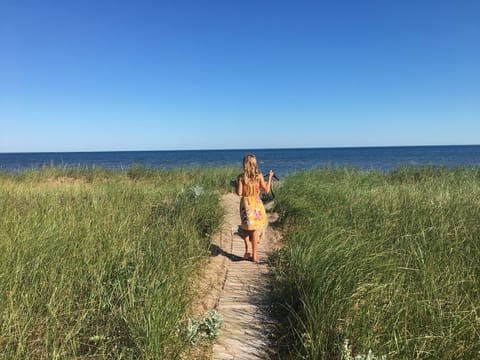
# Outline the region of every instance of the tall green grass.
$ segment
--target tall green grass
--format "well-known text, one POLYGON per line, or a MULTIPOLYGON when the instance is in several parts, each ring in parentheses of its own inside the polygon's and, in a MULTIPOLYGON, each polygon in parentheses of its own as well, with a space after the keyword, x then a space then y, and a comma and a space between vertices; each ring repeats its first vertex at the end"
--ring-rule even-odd
POLYGON ((286 317, 287 335, 282 338, 286 358, 327 359, 341 359, 368 354, 370 349, 377 357, 385 356, 389 359, 480 359, 480 169, 423 167, 419 168, 403 168, 387 173, 342 169, 323 169, 290 175, 277 192, 276 207, 285 231, 285 246, 275 260, 275 289, 276 309, 286 317))
POLYGON ((0 357, 22 359, 106 358, 119 359, 173 359, 179 357, 185 348, 186 340, 181 335, 191 300, 191 279, 209 256, 209 236, 217 229, 222 217, 218 192, 228 190, 234 169, 154 170, 135 166, 127 170, 49 168, 27 171, 18 174, 0 173, 0 330, 0 357))

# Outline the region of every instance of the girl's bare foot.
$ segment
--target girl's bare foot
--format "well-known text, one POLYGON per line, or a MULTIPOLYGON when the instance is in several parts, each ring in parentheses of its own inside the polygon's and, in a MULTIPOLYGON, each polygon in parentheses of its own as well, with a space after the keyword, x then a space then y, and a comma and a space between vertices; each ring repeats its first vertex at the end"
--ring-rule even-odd
POLYGON ((244 258, 244 259, 248 260, 252 258, 251 253, 247 251, 246 253, 245 251, 244 258))

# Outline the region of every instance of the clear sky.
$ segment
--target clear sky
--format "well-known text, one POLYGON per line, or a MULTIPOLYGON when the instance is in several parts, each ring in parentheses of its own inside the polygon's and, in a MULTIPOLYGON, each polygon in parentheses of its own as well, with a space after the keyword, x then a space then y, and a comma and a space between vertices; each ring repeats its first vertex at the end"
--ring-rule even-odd
POLYGON ((354 0, 348 1, 218 0, 167 1, 77 0, 0 0, 0 152, 196 149, 461 144, 480 144, 480 0, 354 0))

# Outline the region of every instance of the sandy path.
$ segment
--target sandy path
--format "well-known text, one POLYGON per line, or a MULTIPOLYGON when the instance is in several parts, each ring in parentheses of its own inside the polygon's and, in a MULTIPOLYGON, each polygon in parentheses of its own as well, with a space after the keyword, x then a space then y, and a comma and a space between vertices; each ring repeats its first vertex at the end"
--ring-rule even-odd
MULTIPOLYGON (((225 217, 220 232, 214 236, 212 248, 212 258, 207 267, 202 283, 203 288, 195 308, 200 312, 215 308, 224 318, 224 324, 221 335, 213 346, 212 360, 235 359, 270 359, 274 357, 269 338, 274 323, 269 314, 270 305, 269 296, 270 291, 267 278, 269 271, 267 264, 268 254, 280 243, 280 233, 268 225, 263 238, 260 241, 258 254, 260 258, 260 265, 243 259, 244 249, 243 239, 238 235, 239 217, 238 209, 239 205, 239 197, 235 194, 222 195, 222 202, 225 212, 225 217)), ((269 213, 269 223, 275 222, 276 218, 275 214, 269 213)))

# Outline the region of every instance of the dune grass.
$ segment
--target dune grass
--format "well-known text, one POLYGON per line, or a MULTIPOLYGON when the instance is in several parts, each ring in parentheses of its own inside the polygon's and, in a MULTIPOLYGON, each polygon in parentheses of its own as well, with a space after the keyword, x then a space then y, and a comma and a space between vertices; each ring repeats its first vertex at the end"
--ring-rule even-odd
POLYGON ((274 261, 276 310, 285 317, 288 330, 281 340, 285 349, 284 358, 327 359, 349 359, 355 356, 363 358, 371 351, 377 359, 474 359, 480 356, 480 169, 423 167, 419 168, 403 168, 387 173, 346 169, 322 169, 290 175, 277 192, 276 205, 285 234, 285 246, 274 261))
POLYGON ((154 170, 135 166, 126 171, 112 171, 105 169, 46 168, 18 173, 0 173, 0 310, 0 353, 2 358, 35 359, 93 358, 100 359, 171 359, 178 358, 185 349, 186 341, 181 334, 191 300, 191 279, 209 257, 209 236, 217 229, 222 217, 218 193, 229 189, 229 182, 236 175, 234 169, 154 170))

